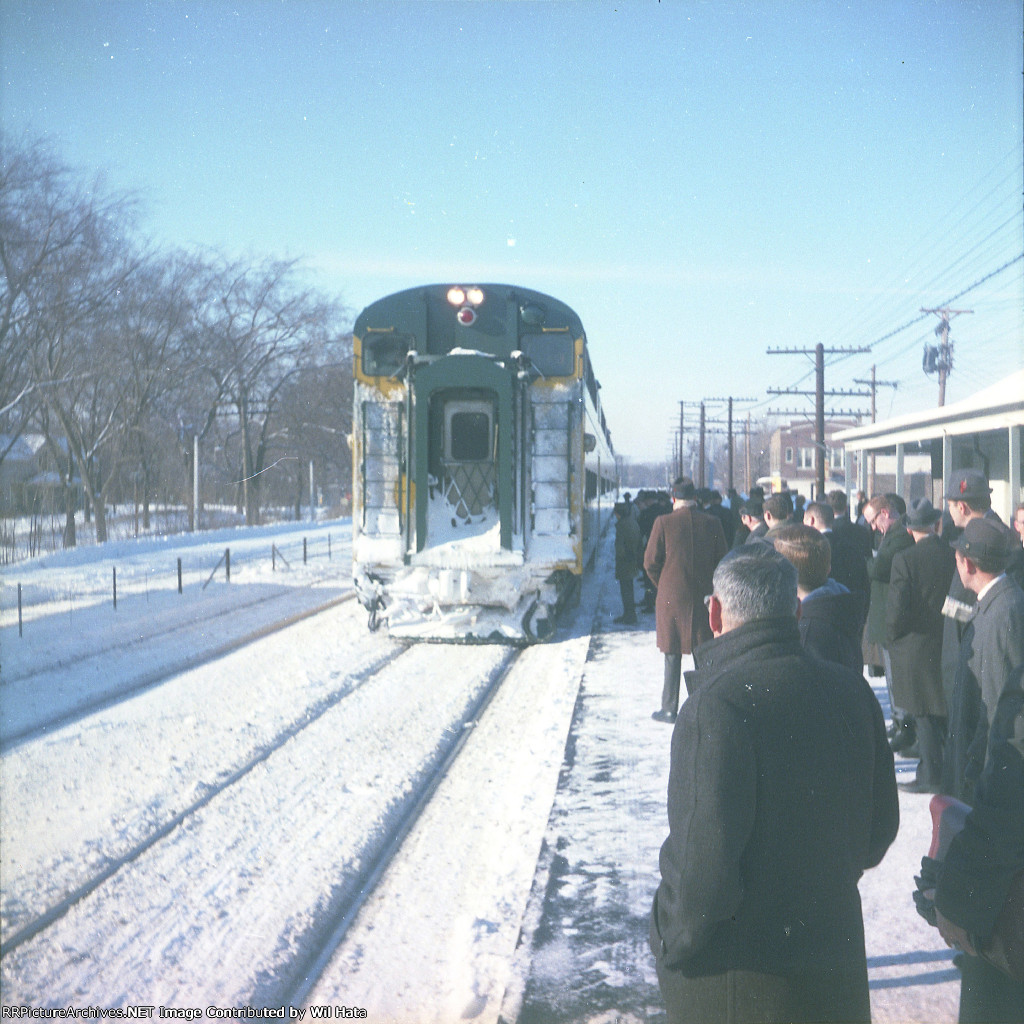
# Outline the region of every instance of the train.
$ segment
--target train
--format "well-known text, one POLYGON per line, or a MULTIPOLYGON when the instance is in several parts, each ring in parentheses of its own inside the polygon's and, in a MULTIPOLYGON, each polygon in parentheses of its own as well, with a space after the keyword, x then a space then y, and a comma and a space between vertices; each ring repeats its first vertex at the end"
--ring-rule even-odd
POLYGON ((385 624, 390 635, 433 640, 535 642, 551 638, 559 612, 578 592, 581 576, 611 515, 618 484, 617 464, 581 319, 568 305, 542 292, 505 284, 435 284, 400 291, 373 302, 358 315, 353 330, 354 364, 352 538, 354 586, 373 630, 385 624))

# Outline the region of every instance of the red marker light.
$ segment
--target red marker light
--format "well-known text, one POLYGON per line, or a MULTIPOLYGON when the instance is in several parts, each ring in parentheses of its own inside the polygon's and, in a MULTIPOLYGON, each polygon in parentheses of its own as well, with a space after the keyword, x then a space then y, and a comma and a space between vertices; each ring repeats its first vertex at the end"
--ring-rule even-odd
POLYGON ((457 319, 460 324, 464 326, 470 326, 477 320, 477 313, 470 307, 464 305, 457 313, 457 319))

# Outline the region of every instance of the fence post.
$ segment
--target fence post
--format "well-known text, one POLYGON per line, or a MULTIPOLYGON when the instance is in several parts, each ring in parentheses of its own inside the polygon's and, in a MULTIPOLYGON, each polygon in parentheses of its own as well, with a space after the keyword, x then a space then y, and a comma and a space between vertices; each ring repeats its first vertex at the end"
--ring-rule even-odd
POLYGON ((272 543, 272 571, 276 572, 276 544, 272 543))
POLYGON ((230 582, 230 549, 226 547, 225 554, 226 582, 230 582))
POLYGON ((179 556, 177 559, 177 577, 178 591, 179 595, 183 593, 182 580, 182 560, 179 556))
POLYGON ((113 574, 113 607, 116 612, 117 606, 117 583, 116 566, 114 566, 112 570, 113 574))
POLYGON ((306 537, 303 537, 303 565, 307 564, 307 541, 306 537))
POLYGON ((19 582, 17 587, 18 599, 18 615, 19 637, 23 636, 22 598, 22 586, 19 582))

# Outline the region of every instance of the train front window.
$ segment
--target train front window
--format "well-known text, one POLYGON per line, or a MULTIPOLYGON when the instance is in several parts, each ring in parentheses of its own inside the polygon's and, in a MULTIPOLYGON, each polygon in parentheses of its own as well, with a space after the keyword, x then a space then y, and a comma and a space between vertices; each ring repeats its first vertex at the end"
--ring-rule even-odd
POLYGON ((476 462, 485 461, 490 458, 491 440, 490 417, 487 412, 477 411, 452 412, 449 422, 449 455, 452 460, 459 462, 476 462))
POLYGON ((414 347, 414 338, 410 335, 389 333, 367 334, 362 343, 362 371, 367 376, 392 376, 401 369, 408 351, 414 347))
POLYGON ((520 348, 544 377, 570 376, 574 373, 575 349, 573 339, 568 332, 559 331, 537 334, 527 334, 520 337, 520 348))

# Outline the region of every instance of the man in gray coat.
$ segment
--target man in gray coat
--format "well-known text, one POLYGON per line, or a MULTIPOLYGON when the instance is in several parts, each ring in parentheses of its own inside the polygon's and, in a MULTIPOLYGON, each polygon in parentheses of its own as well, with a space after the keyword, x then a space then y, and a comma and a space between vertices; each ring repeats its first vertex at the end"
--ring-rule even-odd
POLYGON ((865 678, 840 665, 820 660, 802 650, 797 624, 797 569, 763 541, 734 550, 718 564, 708 608, 713 639, 695 649, 696 671, 687 674, 688 697, 680 711, 672 739, 668 800, 669 834, 660 853, 661 882, 654 898, 650 939, 669 1022, 870 1021, 868 981, 858 880, 864 870, 878 864, 896 835, 899 815, 893 763, 880 706, 865 678))
MULTIPOLYGON (((961 642, 961 657, 952 698, 950 738, 945 778, 947 793, 976 807, 975 823, 985 829, 985 805, 991 796, 991 786, 987 789, 982 773, 993 754, 993 741, 999 741, 998 715, 1007 698, 1020 693, 1024 658, 1024 592, 1006 572, 1015 545, 1009 529, 996 520, 980 517, 969 520, 956 544, 956 565, 961 582, 978 600, 961 642)), ((935 903, 940 914, 939 928, 947 942, 957 945, 966 954, 956 960, 962 976, 960 1022, 1024 1020, 1024 984, 1011 980, 975 953, 972 936, 985 936, 1001 904, 993 898, 991 885, 982 880, 1000 866, 1013 865, 1021 850, 1011 842, 1010 856, 990 850, 979 858, 956 842, 950 847, 951 862, 940 871, 935 903)), ((1006 843, 1001 834, 1005 823, 996 819, 987 823, 989 842, 1006 843)), ((1015 806, 1020 807, 1020 791, 1015 794, 1015 806)), ((971 843, 971 829, 961 843, 971 843)))

